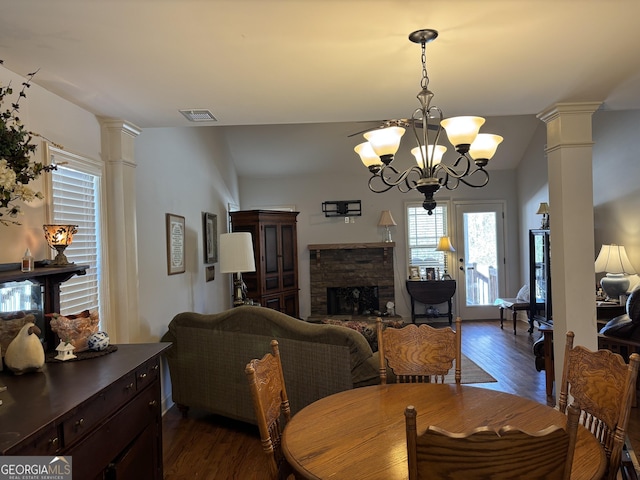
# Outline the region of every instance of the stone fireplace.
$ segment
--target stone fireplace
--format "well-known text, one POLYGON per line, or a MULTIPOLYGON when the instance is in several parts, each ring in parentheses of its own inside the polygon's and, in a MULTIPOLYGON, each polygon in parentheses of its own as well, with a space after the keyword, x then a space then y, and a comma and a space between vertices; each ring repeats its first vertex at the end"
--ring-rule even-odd
POLYGON ((326 315, 345 314, 367 315, 367 311, 378 309, 384 312, 388 301, 395 302, 394 291, 393 242, 342 244, 317 244, 308 246, 310 254, 310 298, 311 318, 315 319, 326 315))

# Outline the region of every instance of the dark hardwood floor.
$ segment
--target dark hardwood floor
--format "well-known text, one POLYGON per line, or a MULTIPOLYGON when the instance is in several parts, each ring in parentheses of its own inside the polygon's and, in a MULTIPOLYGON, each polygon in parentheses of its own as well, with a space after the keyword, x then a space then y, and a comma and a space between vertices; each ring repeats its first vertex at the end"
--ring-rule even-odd
MULTIPOLYGON (((257 427, 201 412, 190 411, 188 418, 184 420, 174 405, 163 417, 164 475, 165 480, 216 479, 260 480, 268 478, 267 468, 258 434, 257 427)), ((518 334, 514 336, 511 327, 501 330, 497 321, 470 321, 463 324, 463 353, 473 360, 495 378, 498 382, 475 385, 519 395, 546 404, 545 373, 536 371, 532 349, 533 342, 538 338, 538 334, 528 335, 524 321, 519 327, 518 334)), ((632 408, 628 431, 634 450, 640 453, 640 408, 632 408)))

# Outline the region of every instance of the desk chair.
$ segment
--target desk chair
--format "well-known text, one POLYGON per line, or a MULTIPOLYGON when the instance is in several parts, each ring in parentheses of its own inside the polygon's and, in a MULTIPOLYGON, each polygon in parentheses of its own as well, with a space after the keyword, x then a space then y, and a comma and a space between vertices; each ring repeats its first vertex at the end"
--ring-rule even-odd
POLYGON ((497 430, 487 427, 478 427, 468 432, 452 433, 438 427, 431 426, 421 435, 417 436, 416 417, 416 409, 410 405, 405 410, 409 480, 441 479, 456 480, 496 479, 503 480, 512 479, 543 480, 566 480, 570 478, 577 436, 579 410, 573 406, 569 407, 566 429, 554 424, 536 433, 527 433, 510 426, 503 426, 497 430))
POLYGON ((560 412, 566 412, 569 394, 573 397, 573 403, 581 412, 580 423, 592 432, 604 447, 608 462, 608 468, 605 478, 610 480, 615 479, 620 466, 626 430, 633 398, 640 360, 640 355, 635 353, 630 356, 628 365, 621 356, 608 350, 591 351, 582 346, 573 346, 574 332, 567 332, 563 371, 559 402, 560 412))
POLYGON ((443 383, 444 377, 451 369, 455 359, 455 382, 460 385, 461 379, 461 320, 458 316, 455 321, 456 327, 455 332, 449 327, 437 329, 425 324, 419 325, 411 324, 399 329, 393 328, 383 329, 382 320, 378 317, 377 322, 378 344, 380 362, 379 367, 380 381, 382 385, 387 383, 387 363, 396 377, 396 381, 400 383, 443 383))
POLYGON ((290 419, 290 407, 286 391, 279 351, 278 342, 274 338, 271 342, 272 353, 268 353, 261 359, 253 359, 247 365, 245 370, 249 383, 252 396, 263 449, 268 458, 270 475, 273 480, 287 478, 293 472, 281 451, 281 437, 284 426, 290 419))

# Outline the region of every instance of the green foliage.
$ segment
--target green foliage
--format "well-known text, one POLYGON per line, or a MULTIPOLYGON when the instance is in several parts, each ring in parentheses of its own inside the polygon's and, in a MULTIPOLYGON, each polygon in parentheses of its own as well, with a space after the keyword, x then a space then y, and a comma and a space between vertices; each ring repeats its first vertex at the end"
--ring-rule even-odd
POLYGON ((42 194, 33 190, 27 186, 30 182, 40 176, 42 172, 51 171, 57 166, 47 166, 40 162, 31 161, 37 146, 32 139, 41 136, 27 130, 21 122, 19 117, 20 101, 26 97, 26 90, 30 88, 32 79, 38 71, 27 74, 27 80, 22 83, 22 87, 15 101, 11 101, 13 90, 11 84, 4 86, 0 85, 0 225, 19 224, 16 219, 20 212, 20 202, 29 202, 37 198, 42 198, 42 194))

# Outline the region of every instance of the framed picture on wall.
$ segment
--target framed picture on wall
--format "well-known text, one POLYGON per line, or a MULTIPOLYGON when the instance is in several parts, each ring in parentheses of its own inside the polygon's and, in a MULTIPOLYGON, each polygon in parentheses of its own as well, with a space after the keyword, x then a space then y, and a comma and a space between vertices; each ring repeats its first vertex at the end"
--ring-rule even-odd
POLYGON ((167 261, 168 275, 171 275, 185 272, 185 217, 167 213, 166 216, 166 232, 167 254, 167 261))
POLYGON ((203 247, 204 255, 204 263, 207 264, 215 263, 218 261, 217 246, 217 215, 206 212, 203 212, 202 216, 203 218, 203 239, 204 243, 203 247))

